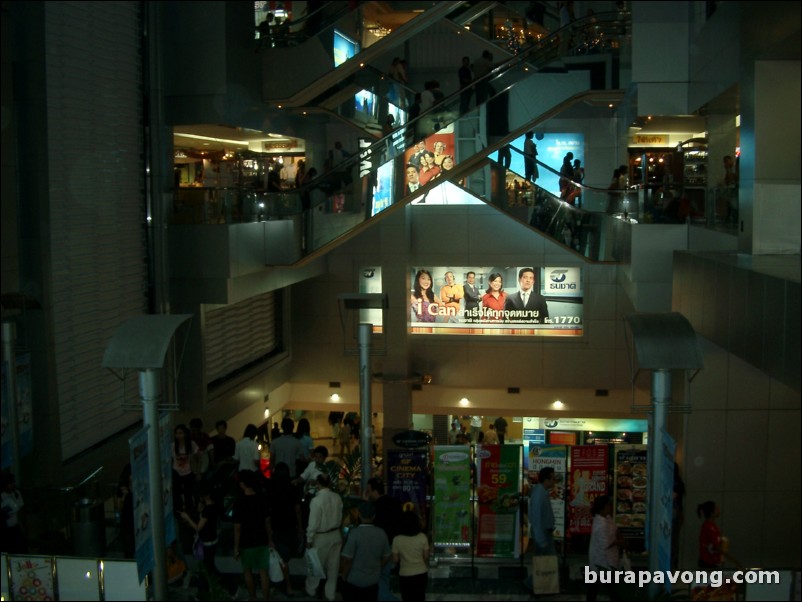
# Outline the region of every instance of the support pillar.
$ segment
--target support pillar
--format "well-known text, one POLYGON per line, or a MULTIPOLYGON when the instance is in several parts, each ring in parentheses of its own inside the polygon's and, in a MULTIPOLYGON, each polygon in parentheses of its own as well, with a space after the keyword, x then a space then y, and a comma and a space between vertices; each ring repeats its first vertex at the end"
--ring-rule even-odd
POLYGON ((140 397, 142 401, 144 425, 147 429, 149 482, 149 500, 151 515, 152 540, 154 548, 154 568, 152 574, 155 600, 168 600, 166 547, 165 540, 165 524, 159 426, 158 407, 161 396, 160 371, 156 369, 146 369, 139 372, 140 397))

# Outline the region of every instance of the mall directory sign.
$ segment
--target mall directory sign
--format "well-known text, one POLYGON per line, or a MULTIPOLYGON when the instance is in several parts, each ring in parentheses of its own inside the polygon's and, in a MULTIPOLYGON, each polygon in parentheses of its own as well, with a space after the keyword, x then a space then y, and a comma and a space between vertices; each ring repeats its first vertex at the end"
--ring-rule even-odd
POLYGON ((539 336, 582 336, 584 324, 583 313, 583 284, 581 267, 553 266, 494 266, 486 265, 464 266, 418 266, 409 267, 408 330, 410 334, 539 336))

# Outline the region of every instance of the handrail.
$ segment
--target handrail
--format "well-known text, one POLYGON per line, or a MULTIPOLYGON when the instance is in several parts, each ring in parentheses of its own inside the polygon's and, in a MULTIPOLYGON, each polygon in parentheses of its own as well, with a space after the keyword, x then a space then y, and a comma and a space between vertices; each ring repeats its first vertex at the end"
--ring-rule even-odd
POLYGON ((101 465, 93 471, 87 476, 78 483, 74 485, 70 485, 62 487, 58 490, 64 493, 70 493, 73 491, 78 489, 92 480, 103 472, 104 466, 101 465))
MULTIPOLYGON (((479 86, 487 86, 496 78, 519 66, 527 71, 531 68, 529 64, 532 58, 537 58, 539 52, 545 53, 556 48, 561 35, 568 32, 577 33, 577 27, 598 27, 604 24, 612 23, 620 25, 622 15, 629 13, 613 12, 584 17, 559 30, 492 69, 488 74, 474 81, 468 86, 449 95, 422 113, 416 118, 409 121, 403 126, 407 132, 416 131, 418 125, 425 123, 426 119, 438 114, 444 106, 449 106, 458 102, 463 93, 474 93, 479 86), (611 15, 615 17, 610 20, 605 20, 605 15, 611 15)), ((380 138, 368 148, 360 149, 361 153, 371 153, 378 154, 388 143, 393 134, 380 138)), ((318 187, 326 181, 326 173, 309 182, 306 186, 295 190, 302 191, 307 191, 318 187)), ((338 166, 338 170, 343 171, 351 169, 359 162, 359 155, 345 161, 338 166)), ((488 95, 486 103, 497 98, 509 89, 506 87, 488 95)), ((551 60, 551 56, 545 56, 547 62, 551 60)))

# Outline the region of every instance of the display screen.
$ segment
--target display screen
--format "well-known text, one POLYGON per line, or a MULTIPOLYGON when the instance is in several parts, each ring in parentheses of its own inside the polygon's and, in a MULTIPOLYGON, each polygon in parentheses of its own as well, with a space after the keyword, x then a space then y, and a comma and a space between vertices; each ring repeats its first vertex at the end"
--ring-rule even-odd
MULTIPOLYGON (((573 153, 575 159, 579 159, 584 166, 584 135, 580 133, 548 133, 544 134, 537 134, 533 140, 537 150, 537 159, 559 172, 565 156, 568 152, 573 153)), ((542 188, 558 196, 560 192, 558 175, 538 166, 539 175, 536 184, 542 188)), ((510 169, 524 177, 525 173, 523 154, 512 152, 510 169)), ((523 152, 525 138, 524 134, 510 144, 515 148, 523 152)), ((490 158, 496 159, 495 153, 490 158)))
POLYGON ((408 331, 413 334, 540 336, 582 336, 584 331, 582 267, 540 266, 490 267, 484 266, 416 266, 409 269, 409 302, 408 331))
POLYGON ((337 67, 356 55, 359 51, 359 44, 339 31, 335 29, 333 33, 333 48, 334 66, 337 67))
POLYGON ((380 166, 377 171, 375 183, 373 187, 373 196, 371 206, 371 217, 392 205, 394 199, 393 188, 394 161, 388 161, 380 166))
POLYGON ((360 92, 356 93, 354 98, 355 102, 355 117, 364 119, 365 120, 376 119, 377 103, 377 96, 372 92, 365 90, 361 90, 360 92))

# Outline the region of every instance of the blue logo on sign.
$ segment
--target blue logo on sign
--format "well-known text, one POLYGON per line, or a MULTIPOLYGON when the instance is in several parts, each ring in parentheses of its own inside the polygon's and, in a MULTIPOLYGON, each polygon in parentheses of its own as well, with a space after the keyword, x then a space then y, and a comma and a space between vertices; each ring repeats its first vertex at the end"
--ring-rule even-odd
POLYGON ((566 274, 567 270, 553 270, 550 275, 551 282, 559 283, 564 282, 567 278, 566 274))

